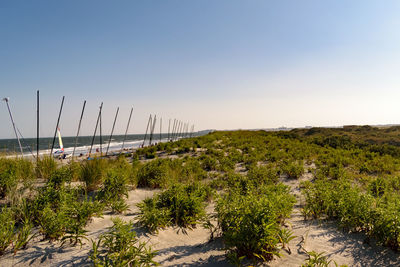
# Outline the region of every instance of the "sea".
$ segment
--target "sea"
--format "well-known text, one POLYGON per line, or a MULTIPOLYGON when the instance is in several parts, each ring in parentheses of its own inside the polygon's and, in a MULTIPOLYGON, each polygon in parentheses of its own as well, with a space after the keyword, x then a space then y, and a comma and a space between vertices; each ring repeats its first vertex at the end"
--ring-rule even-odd
MULTIPOLYGON (((124 135, 113 135, 110 141, 110 136, 105 135, 103 136, 96 136, 93 143, 92 153, 99 151, 106 152, 108 145, 109 147, 108 152, 114 152, 133 149, 141 147, 142 145, 147 146, 149 145, 149 135, 147 135, 145 143, 143 143, 145 135, 143 134, 130 134, 132 135, 127 135, 124 143, 124 135)), ((17 139, 0 139, 0 155, 13 155, 20 154, 20 148, 17 139)), ((91 136, 80 136, 77 140, 74 156, 88 155, 91 146, 93 137, 91 136)), ((24 157, 36 156, 37 138, 26 138, 24 139, 20 139, 24 157)), ((45 155, 50 153, 53 142, 53 137, 46 137, 44 138, 39 138, 39 155, 45 155)), ((62 141, 64 148, 64 152, 67 154, 72 154, 75 144, 76 137, 62 137, 62 141)), ((153 134, 152 144, 169 141, 169 134, 158 134, 153 134)), ((54 141, 53 153, 61 148, 60 147, 57 136, 54 141)), ((194 132, 191 136, 193 137, 205 134, 205 132, 194 132)), ((178 138, 189 138, 190 134, 178 138)))

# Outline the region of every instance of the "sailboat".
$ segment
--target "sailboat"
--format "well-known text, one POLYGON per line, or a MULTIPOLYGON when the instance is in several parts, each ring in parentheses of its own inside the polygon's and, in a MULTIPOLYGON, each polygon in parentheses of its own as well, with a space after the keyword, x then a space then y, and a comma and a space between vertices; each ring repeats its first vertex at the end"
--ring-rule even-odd
POLYGON ((53 154, 54 159, 55 158, 64 159, 68 157, 69 155, 64 152, 64 149, 62 140, 60 130, 60 128, 57 128, 57 132, 59 144, 60 149, 56 150, 53 154))

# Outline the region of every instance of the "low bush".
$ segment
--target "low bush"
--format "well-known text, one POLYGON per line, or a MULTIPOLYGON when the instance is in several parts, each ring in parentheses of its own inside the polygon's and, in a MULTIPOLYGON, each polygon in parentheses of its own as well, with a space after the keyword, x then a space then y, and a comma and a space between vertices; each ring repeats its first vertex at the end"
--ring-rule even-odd
POLYGON ((342 180, 329 180, 318 180, 313 183, 309 182, 304 183, 302 191, 306 200, 306 204, 304 208, 304 215, 307 217, 317 218, 324 217, 337 220, 340 226, 354 232, 364 232, 370 237, 374 237, 378 242, 391 248, 398 251, 400 248, 400 214, 398 208, 400 204, 400 197, 395 193, 385 192, 380 189, 379 183, 375 179, 371 184, 371 194, 362 192, 360 189, 342 180))
POLYGON ((138 187, 139 187, 162 188, 166 186, 168 182, 168 176, 167 178, 168 170, 168 166, 165 161, 160 159, 156 159, 141 166, 139 170, 137 175, 138 181, 138 187))
POLYGON ((81 176, 80 180, 84 182, 85 182, 86 188, 89 191, 93 191, 98 189, 101 184, 104 180, 105 175, 107 172, 107 161, 104 159, 98 158, 94 158, 94 159, 86 161, 81 166, 81 176))
POLYGON ((14 190, 17 186, 18 182, 17 171, 15 161, 7 159, 0 158, 0 198, 2 198, 6 197, 9 193, 9 192, 14 190))
POLYGON ((0 217, 0 255, 2 255, 8 247, 13 241, 15 237, 14 230, 15 226, 15 222, 13 218, 13 213, 11 209, 6 207, 1 208, 0 217))
POLYGON ((72 174, 71 170, 68 166, 64 166, 60 168, 53 171, 49 177, 47 183, 47 185, 52 187, 56 189, 60 189, 66 182, 71 182, 72 178, 72 174))
POLYGON ((212 192, 211 188, 197 183, 187 185, 179 184, 173 184, 170 188, 159 194, 158 194, 151 199, 147 199, 137 205, 140 210, 138 222, 141 225, 145 227, 150 231, 157 231, 158 228, 162 228, 172 224, 177 226, 190 228, 195 226, 198 223, 204 220, 206 216, 205 209, 205 202, 211 198, 212 192))
POLYGON ((208 155, 203 155, 198 159, 201 161, 201 165, 204 170, 207 171, 212 171, 217 169, 217 162, 215 158, 208 155))
POLYGON ((25 249, 28 243, 28 242, 36 235, 32 234, 33 224, 30 220, 25 220, 18 228, 16 231, 15 240, 15 244, 14 242, 13 247, 14 255, 18 250, 22 249, 25 249))
POLYGON ((254 183, 254 185, 270 184, 274 184, 278 182, 279 178, 278 170, 272 165, 268 165, 266 166, 253 167, 248 171, 247 175, 248 179, 254 183))
POLYGON ((116 218, 113 220, 113 224, 106 233, 102 234, 97 242, 92 241, 92 250, 90 251, 89 258, 95 267, 106 266, 145 266, 157 265, 159 264, 152 259, 156 256, 157 251, 152 250, 151 247, 147 247, 147 244, 138 240, 136 233, 132 230, 133 226, 133 222, 125 223, 120 219, 116 218))
POLYGON ((80 202, 78 201, 74 201, 69 203, 68 203, 62 212, 65 213, 67 222, 65 228, 65 236, 62 237, 63 242, 69 240, 72 245, 76 245, 79 243, 82 247, 82 239, 86 239, 86 232, 85 227, 91 219, 94 214, 99 215, 102 211, 102 207, 99 202, 85 201, 80 202))
POLYGON ((289 194, 289 190, 286 186, 280 185, 278 186, 273 185, 269 186, 265 186, 256 191, 252 191, 245 194, 241 194, 234 190, 224 195, 218 200, 216 208, 217 213, 218 225, 221 230, 226 247, 230 254, 235 254, 237 259, 244 256, 250 258, 257 258, 266 261, 271 260, 274 255, 279 255, 279 245, 282 241, 280 224, 285 218, 289 216, 295 202, 294 197, 289 194))
POLYGON ((297 162, 299 161, 291 161, 287 162, 284 162, 281 167, 281 169, 282 173, 287 175, 289 179, 290 178, 294 178, 296 179, 300 177, 304 172, 304 165, 303 161, 297 162))
POLYGON ((97 196, 97 198, 101 201, 105 202, 106 204, 111 202, 128 196, 128 194, 127 177, 123 175, 125 174, 119 172, 115 170, 110 170, 107 174, 104 183, 101 188, 97 196))
POLYGON ((51 241, 60 239, 65 233, 67 225, 68 218, 66 213, 62 211, 55 211, 48 206, 47 206, 40 212, 40 216, 38 219, 41 233, 48 239, 51 241))
MULTIPOLYGON (((324 252, 318 253, 314 251, 309 251, 311 252, 307 252, 309 258, 305 261, 306 262, 300 266, 303 267, 327 267, 332 266, 333 263, 336 267, 339 267, 339 266, 334 260, 330 260, 328 256, 324 255, 324 252)), ((348 266, 346 265, 340 265, 340 267, 346 267, 348 266)))
POLYGON ((44 156, 40 158, 39 159, 36 166, 36 170, 37 176, 42 178, 44 179, 48 179, 53 172, 54 171, 56 170, 57 166, 57 164, 53 158, 49 156, 44 156))

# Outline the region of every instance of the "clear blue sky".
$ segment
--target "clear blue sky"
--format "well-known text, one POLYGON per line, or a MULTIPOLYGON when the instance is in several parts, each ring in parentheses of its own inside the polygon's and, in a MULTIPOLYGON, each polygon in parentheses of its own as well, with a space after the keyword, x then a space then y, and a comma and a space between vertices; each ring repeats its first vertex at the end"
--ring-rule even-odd
MULTIPOLYGON (((63 135, 71 135, 75 133, 83 99, 88 101, 82 134, 92 134, 99 104, 104 100, 104 131, 110 131, 115 110, 118 105, 121 110, 116 133, 123 133, 130 107, 134 104, 135 110, 131 133, 140 133, 145 130, 148 114, 153 113, 163 117, 164 128, 169 117, 196 123, 196 129, 221 129, 342 125, 347 124, 373 124, 400 123, 400 1, 266 1, 201 0, 197 1, 84 1, 0 1, 0 96, 9 96, 17 124, 25 136, 35 136, 35 96, 37 88, 41 91, 42 103, 41 136, 52 135, 55 125, 61 97, 66 96, 65 108, 61 121, 63 135)), ((0 138, 12 137, 13 133, 4 102, 0 106, 0 138)))

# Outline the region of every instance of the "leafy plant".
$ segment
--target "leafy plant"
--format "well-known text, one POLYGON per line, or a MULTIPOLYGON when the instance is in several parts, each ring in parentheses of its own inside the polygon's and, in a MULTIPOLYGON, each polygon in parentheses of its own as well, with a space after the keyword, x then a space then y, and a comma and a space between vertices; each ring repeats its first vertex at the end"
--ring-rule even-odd
POLYGON ((177 225, 181 227, 186 227, 190 228, 195 226, 199 222, 203 221, 206 217, 205 208, 205 201, 210 198, 211 192, 211 188, 196 183, 188 185, 178 184, 173 184, 170 188, 150 199, 146 199, 141 203, 137 204, 140 210, 138 223, 151 231, 155 231, 159 228, 162 228, 171 224, 177 225))
POLYGON ((119 218, 113 218, 113 224, 105 234, 101 235, 97 242, 92 241, 92 249, 89 255, 89 259, 93 262, 94 266, 144 266, 159 265, 153 259, 157 252, 146 246, 147 244, 138 240, 136 233, 132 230, 133 222, 125 223, 119 218))
POLYGON ((137 178, 138 176, 138 187, 163 188, 162 187, 166 186, 168 177, 167 176, 167 166, 164 160, 158 159, 157 159, 143 165, 138 171, 137 178))
POLYGON ((15 160, 0 158, 0 198, 4 198, 5 196, 9 194, 10 191, 14 190, 17 186, 18 182, 17 171, 16 161, 15 160))
POLYGON ((67 223, 65 227, 65 234, 61 239, 63 245, 68 239, 73 246, 79 243, 82 247, 82 238, 87 240, 86 233, 87 232, 84 228, 90 220, 93 215, 98 211, 98 203, 94 202, 84 201, 82 202, 74 201, 67 204, 67 205, 64 209, 67 219, 67 223))
MULTIPOLYGON (((324 252, 320 252, 320 253, 313 251, 310 252, 307 252, 309 257, 304 264, 301 265, 301 267, 329 267, 332 262, 336 267, 338 267, 339 265, 334 261, 329 259, 329 257, 324 255, 324 252)), ((348 267, 345 265, 340 265, 340 266, 341 267, 348 267)))
POLYGON ((138 221, 139 225, 146 227, 148 231, 153 232, 157 232, 159 228, 164 228, 169 225, 170 225, 171 221, 170 211, 167 207, 159 208, 158 205, 158 200, 155 196, 154 198, 147 198, 137 205, 139 206, 140 212, 138 216, 138 221))
POLYGON ((57 164, 52 157, 48 156, 44 156, 40 158, 39 159, 36 166, 36 170, 37 176, 38 176, 44 179, 48 179, 51 175, 56 169, 57 168, 57 164))
POLYGON ((51 241, 60 239, 65 233, 67 225, 68 218, 66 214, 62 211, 56 212, 58 211, 54 211, 48 206, 46 206, 43 210, 40 215, 39 222, 40 230, 45 237, 46 238, 50 239, 51 241))
POLYGON ((13 249, 15 255, 17 251, 21 249, 25 249, 29 241, 37 235, 33 234, 32 235, 33 223, 30 221, 27 220, 23 222, 22 226, 18 229, 16 235, 15 242, 13 245, 13 249))
POLYGON ((104 180, 104 177, 107 171, 107 163, 104 159, 98 158, 94 158, 83 163, 81 167, 81 179, 84 183, 85 181, 86 188, 88 191, 92 191, 98 189, 98 188, 104 180))
POLYGON ((111 209, 112 212, 121 214, 129 210, 129 206, 124 199, 120 199, 116 200, 112 200, 109 205, 110 205, 111 209))
MULTIPOLYGON (((250 191, 243 195, 238 191, 231 191, 223 196, 218 200, 216 208, 217 214, 218 224, 222 232, 222 236, 225 242, 227 250, 231 253, 235 253, 238 258, 245 256, 249 258, 257 258, 266 261, 271 260, 274 255, 279 256, 279 244, 282 240, 282 230, 280 230, 280 223, 289 215, 295 201, 293 197, 289 195, 288 190, 277 189, 274 185, 262 188, 260 192, 254 191, 250 191)), ((284 243, 290 238, 287 238, 284 243)))
POLYGON ((13 213, 11 209, 6 207, 1 208, 0 219, 0 255, 2 255, 8 247, 13 241, 15 236, 14 232, 15 222, 13 218, 13 213))

